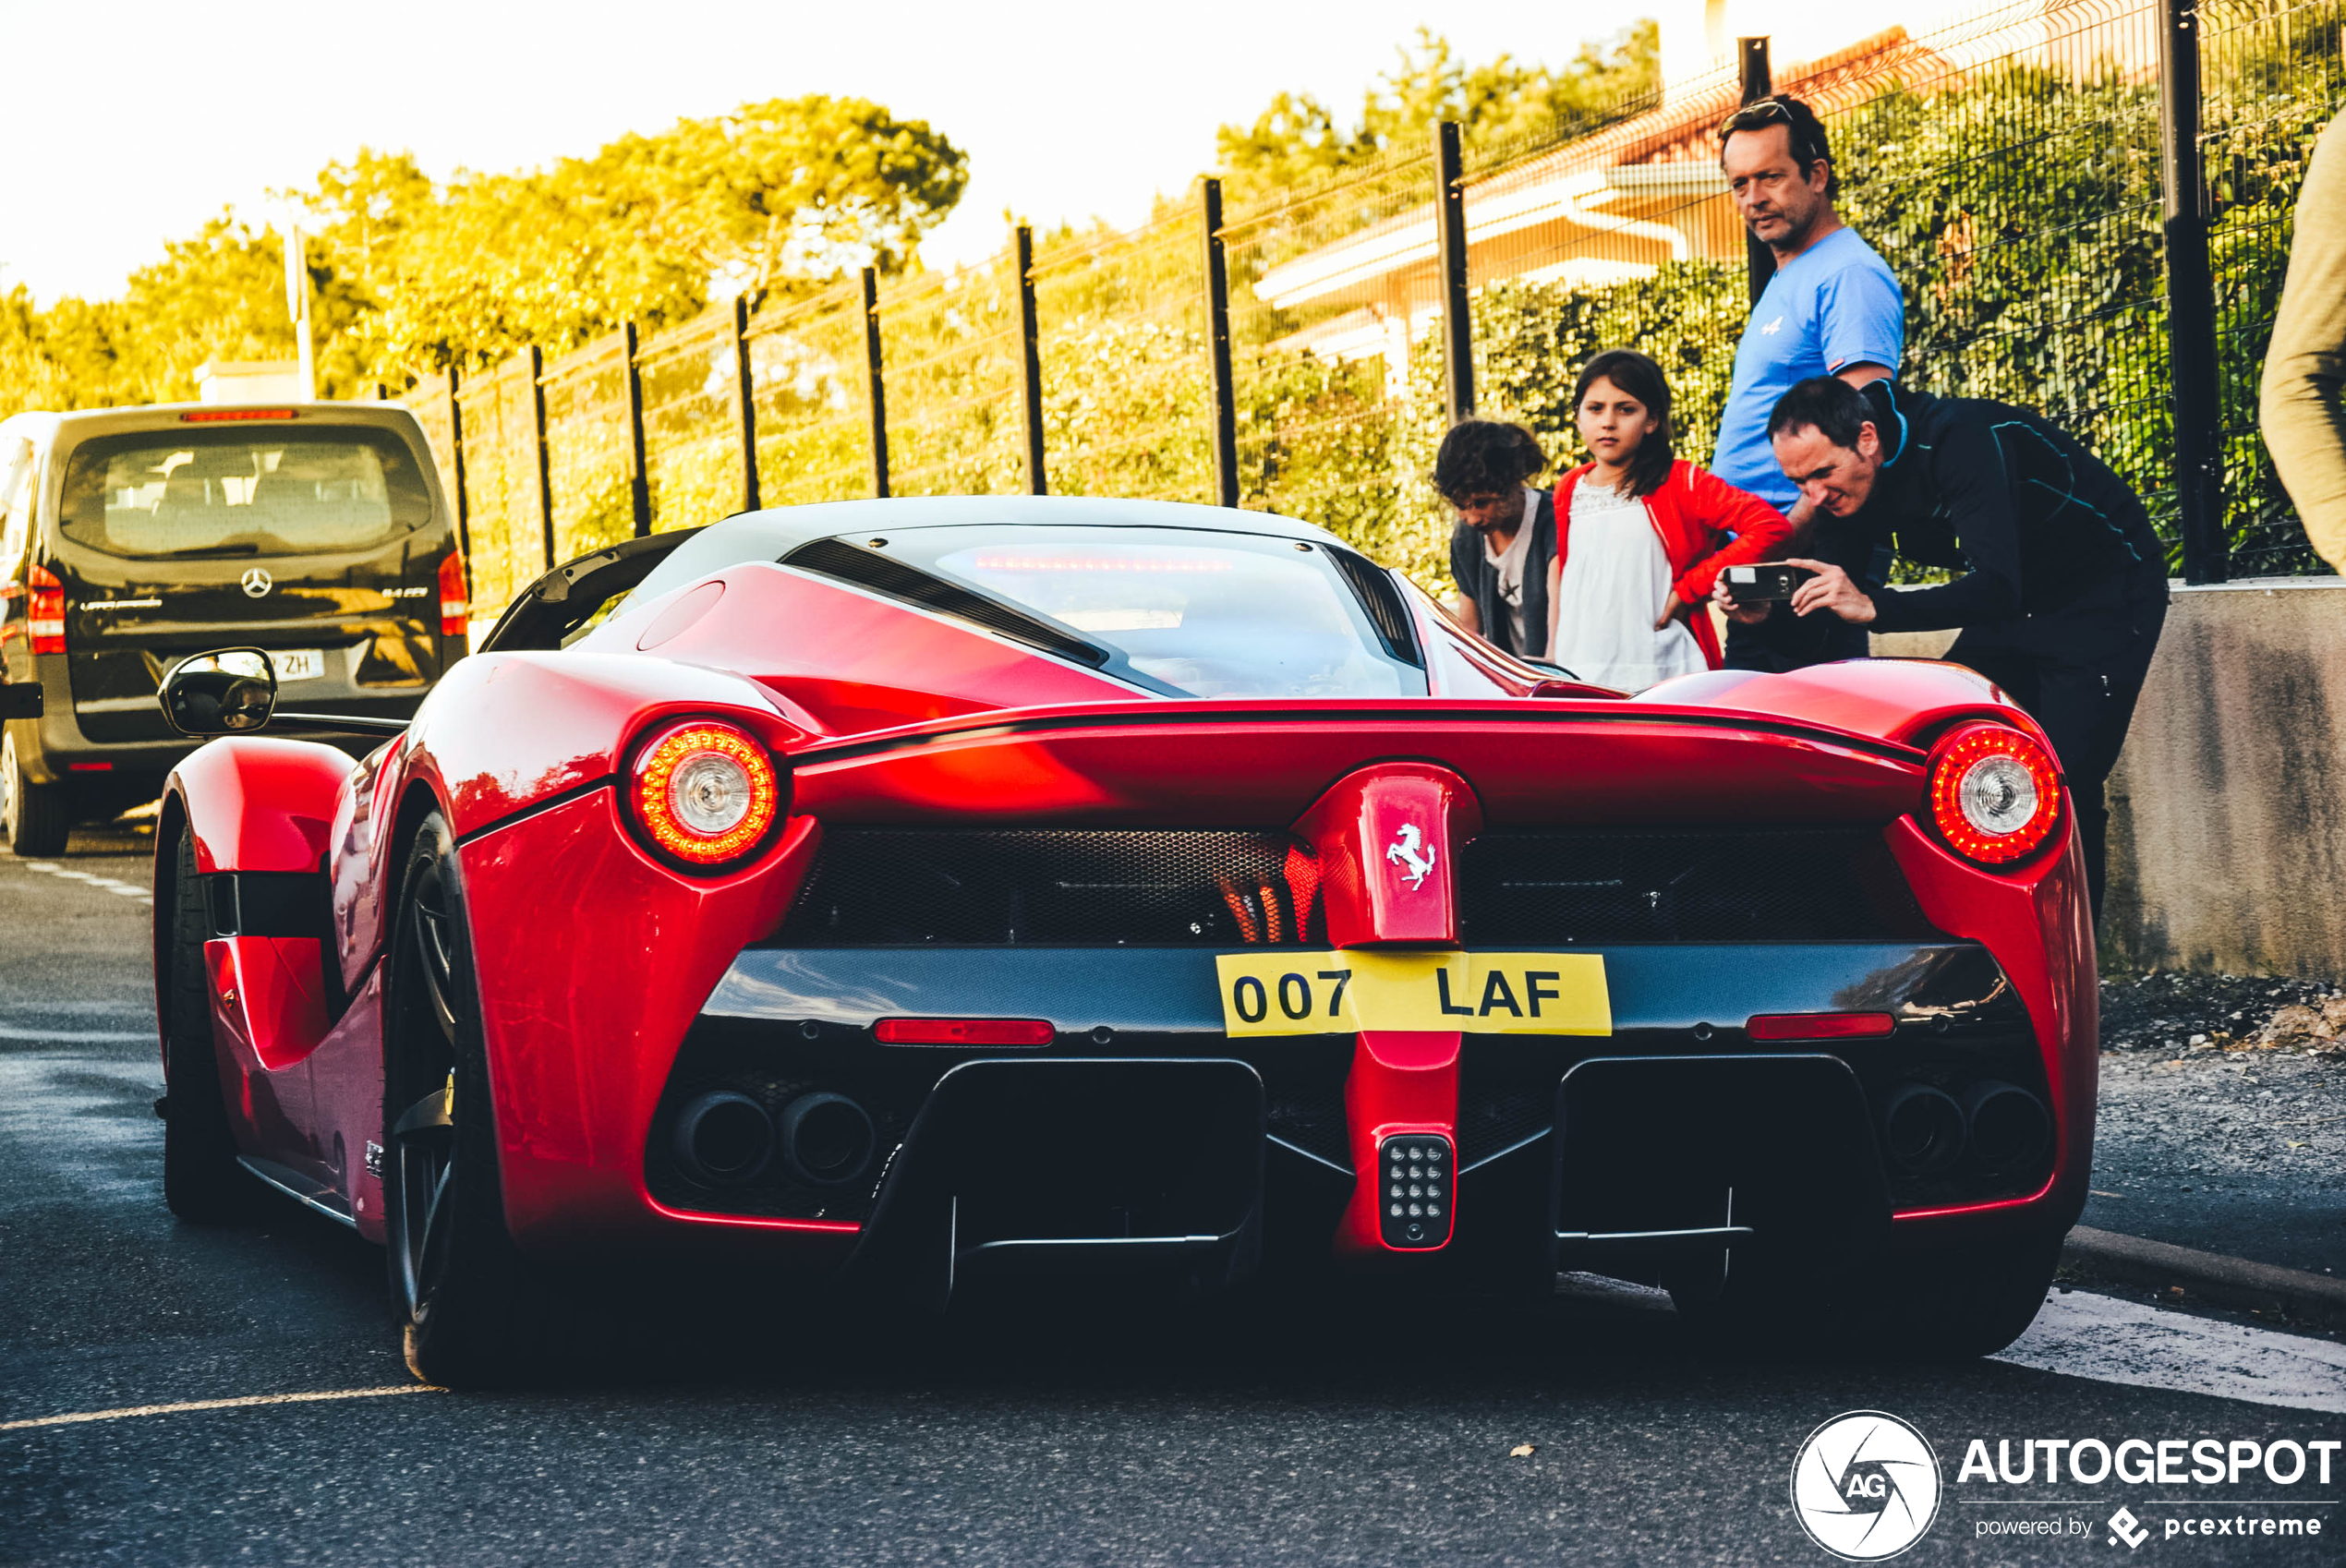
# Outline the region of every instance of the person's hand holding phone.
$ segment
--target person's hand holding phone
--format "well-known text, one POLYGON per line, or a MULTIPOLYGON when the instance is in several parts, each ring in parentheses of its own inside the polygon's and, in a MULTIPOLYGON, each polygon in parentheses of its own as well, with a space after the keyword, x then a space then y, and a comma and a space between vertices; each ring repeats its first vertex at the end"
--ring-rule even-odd
POLYGON ((1844 569, 1825 561, 1795 558, 1784 564, 1808 569, 1815 574, 1797 587, 1790 600, 1795 614, 1805 617, 1819 610, 1829 611, 1851 625, 1864 625, 1872 622, 1878 614, 1873 600, 1858 588, 1844 569))
POLYGON ((1809 573, 1790 563, 1737 564, 1722 569, 1714 582, 1713 597, 1730 619, 1743 624, 1755 624, 1768 618, 1776 603, 1789 601, 1809 573))
POLYGON ((1756 625, 1768 619, 1774 608, 1773 603, 1739 601, 1730 590, 1726 573, 1723 570, 1715 579, 1711 597, 1729 621, 1746 625, 1756 625))

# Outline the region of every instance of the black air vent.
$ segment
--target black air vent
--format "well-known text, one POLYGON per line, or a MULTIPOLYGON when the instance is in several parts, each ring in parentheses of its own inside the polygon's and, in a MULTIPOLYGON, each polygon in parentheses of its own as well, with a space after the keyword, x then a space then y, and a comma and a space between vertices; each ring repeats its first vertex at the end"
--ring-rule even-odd
POLYGON ((1364 557, 1344 549, 1330 549, 1329 553, 1362 603, 1389 654, 1414 666, 1423 667, 1408 607, 1389 574, 1364 557))
POLYGON ((780 564, 826 575, 969 622, 1003 636, 1094 668, 1104 666, 1110 657, 1104 649, 1074 637, 1046 621, 879 553, 833 537, 805 543, 781 559, 780 564))

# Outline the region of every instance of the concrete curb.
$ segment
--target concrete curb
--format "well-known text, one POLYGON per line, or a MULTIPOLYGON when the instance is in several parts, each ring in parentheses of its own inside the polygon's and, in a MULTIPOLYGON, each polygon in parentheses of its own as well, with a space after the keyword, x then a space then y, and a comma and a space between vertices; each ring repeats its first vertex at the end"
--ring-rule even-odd
POLYGON ((2279 1308, 2293 1315, 2335 1327, 2346 1327, 2346 1280, 2243 1260, 2080 1225, 2072 1229, 2063 1245, 2062 1261, 2083 1272, 2104 1278, 2159 1286, 2182 1285, 2191 1294, 2212 1302, 2236 1307, 2279 1308))

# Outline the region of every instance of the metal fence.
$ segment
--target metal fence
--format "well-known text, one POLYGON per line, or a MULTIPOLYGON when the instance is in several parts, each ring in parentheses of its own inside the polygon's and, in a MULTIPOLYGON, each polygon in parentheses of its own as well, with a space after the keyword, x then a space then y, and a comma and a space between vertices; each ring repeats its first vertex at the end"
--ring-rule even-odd
POLYGON ((2295 198, 2315 138, 2346 100, 2340 49, 2346 0, 2022 0, 1916 36, 1893 28, 1814 62, 1772 61, 1761 39, 1710 76, 1503 148, 1464 148, 1456 131, 1227 214, 1212 180, 1130 233, 1016 233, 993 263, 940 274, 861 279, 753 311, 737 302, 641 339, 628 328, 549 365, 536 356, 410 394, 459 495, 477 603, 498 607, 550 562, 617 538, 708 521, 741 508, 882 494, 1065 492, 1236 503, 1319 522, 1437 590, 1446 586, 1447 518, 1423 478, 1443 428, 1464 407, 1525 420, 1561 463, 1578 453, 1568 399, 1578 367, 1602 346, 1642 347, 1671 374, 1685 453, 1708 453, 1761 263, 1752 261, 1716 165, 1714 129, 1737 103, 1773 89, 1815 105, 1833 140, 1844 216, 1887 259, 1907 292, 1907 382, 2036 406, 2074 428, 2142 491, 2180 569, 2194 579, 2320 572, 2256 433, 2256 381, 2285 268, 2295 198))

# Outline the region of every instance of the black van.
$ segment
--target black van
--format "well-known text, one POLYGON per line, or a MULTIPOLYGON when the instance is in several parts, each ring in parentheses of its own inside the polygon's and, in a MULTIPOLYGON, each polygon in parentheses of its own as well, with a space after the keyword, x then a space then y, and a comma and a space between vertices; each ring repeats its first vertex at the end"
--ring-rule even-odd
POLYGON ((286 702, 309 711, 405 718, 467 643, 467 594, 448 507, 422 430, 405 408, 381 404, 297 404, 286 406, 167 405, 10 416, 0 431, 0 674, 42 686, 42 717, 7 719, 0 744, 0 830, 18 854, 58 853, 74 821, 110 816, 158 794, 163 778, 193 744, 168 727, 155 699, 162 676, 186 654, 232 644, 270 650, 286 702))

